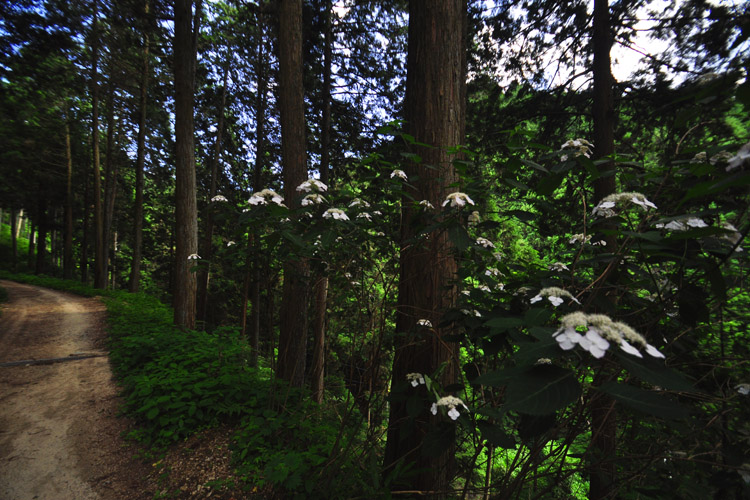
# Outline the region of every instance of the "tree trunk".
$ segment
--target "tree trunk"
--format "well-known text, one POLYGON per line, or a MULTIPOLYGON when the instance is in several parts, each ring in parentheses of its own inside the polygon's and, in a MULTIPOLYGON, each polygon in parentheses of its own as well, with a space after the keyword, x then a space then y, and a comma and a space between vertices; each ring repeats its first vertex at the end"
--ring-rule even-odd
MULTIPOLYGON (((609 13, 608 0, 595 0, 592 38, 593 50, 593 102, 592 106, 594 155, 595 159, 603 158, 614 153, 614 122, 615 118, 610 53, 613 40, 609 23, 609 13)), ((612 490, 616 480, 615 457, 616 453, 617 415, 614 399, 602 393, 596 393, 591 396, 590 402, 592 437, 591 435, 592 460, 589 473, 590 488, 589 499, 594 500, 611 498, 612 490)), ((610 161, 599 165, 600 176, 594 181, 594 199, 596 204, 616 189, 614 170, 614 163, 610 161)), ((616 272, 610 272, 593 293, 603 295, 602 299, 612 303, 610 309, 614 308, 615 295, 608 292, 616 280, 616 272)), ((593 384, 597 386, 617 376, 606 365, 593 384)), ((616 240, 613 235, 606 238, 608 252, 616 252, 616 240)))
POLYGON ((88 168, 84 175, 84 198, 83 209, 82 232, 80 264, 79 264, 81 275, 81 282, 88 285, 88 255, 89 223, 90 186, 89 181, 88 168))
POLYGON ((11 256, 12 260, 11 265, 11 271, 15 272, 16 270, 18 254, 17 250, 18 226, 19 226, 18 221, 16 210, 12 207, 10 210, 10 225, 11 247, 11 256))
MULTIPOLYGON (((264 4, 262 1, 259 7, 257 24, 258 34, 256 70, 257 79, 256 112, 256 162, 254 167, 252 188, 256 192, 263 190, 262 183, 263 161, 266 149, 265 144, 266 98, 267 88, 266 70, 265 29, 264 4)), ((242 332, 243 338, 247 333, 247 310, 248 298, 252 306, 251 321, 252 329, 251 338, 252 356, 251 360, 252 366, 258 366, 258 362, 260 343, 260 326, 261 306, 260 301, 261 269, 266 259, 253 258, 253 252, 260 242, 259 236, 251 232, 248 235, 248 256, 245 265, 245 276, 243 288, 242 332)))
POLYGON ((222 94, 218 114, 217 134, 215 139, 214 152, 211 164, 209 197, 206 213, 206 226, 201 251, 202 258, 208 263, 205 268, 201 269, 198 273, 197 311, 198 321, 206 322, 206 311, 208 299, 209 267, 213 252, 212 240, 213 236, 213 208, 211 200, 217 195, 218 173, 222 144, 222 134, 224 126, 224 115, 226 102, 229 65, 232 56, 231 51, 227 56, 224 69, 222 94))
POLYGON ((98 1, 94 0, 94 7, 91 46, 92 54, 92 79, 91 83, 92 101, 92 130, 93 170, 94 180, 93 184, 94 196, 95 255, 94 266, 94 288, 106 289, 106 257, 105 253, 103 212, 101 196, 102 191, 101 180, 99 137, 99 100, 98 67, 99 36, 98 29, 98 1))
MULTIPOLYGON (((129 287, 129 291, 133 293, 139 291, 140 272, 142 256, 143 210, 144 175, 146 126, 147 108, 149 65, 150 36, 147 28, 144 34, 143 60, 141 72, 140 85, 139 114, 139 124, 137 140, 137 151, 135 187, 133 257, 131 267, 131 273, 129 287)), ((147 0, 144 9, 144 14, 148 18, 149 10, 149 1, 147 0)))
MULTIPOLYGON (((457 265, 452 244, 444 231, 435 231, 419 244, 412 242, 415 236, 413 200, 428 200, 437 208, 455 188, 451 186, 458 179, 447 148, 463 143, 465 116, 465 21, 466 3, 462 0, 415 0, 410 2, 405 113, 407 132, 418 141, 435 147, 415 147, 413 152, 421 156, 423 162, 408 165, 406 172, 414 186, 404 198, 402 207, 400 279, 396 323, 396 339, 392 388, 405 385, 407 373, 416 372, 434 376, 440 367, 445 367, 438 379, 442 387, 455 382, 457 373, 456 345, 442 339, 451 332, 451 328, 438 328, 444 311, 455 305, 456 293, 455 285, 457 265), (429 330, 416 328, 418 319, 428 319, 435 328, 429 330)), ((410 417, 404 400, 391 403, 385 457, 386 473, 401 460, 413 464, 418 472, 404 480, 408 489, 421 491, 435 499, 447 495, 454 470, 454 442, 455 424, 439 414, 434 417, 430 414, 428 401, 417 417, 410 417), (440 453, 422 451, 427 432, 437 432, 451 444, 440 453)))
POLYGON ((73 279, 74 264, 73 259, 72 237, 73 233, 73 215, 72 211, 73 207, 72 176, 72 155, 69 124, 66 120, 65 129, 66 157, 67 172, 66 181, 66 191, 64 221, 64 228, 63 273, 64 279, 73 279))
POLYGON ((197 251, 197 224, 196 179, 193 132, 194 82, 194 73, 196 57, 194 36, 192 22, 192 0, 177 0, 174 7, 175 15, 174 60, 175 98, 176 184, 176 212, 174 284, 174 324, 190 330, 195 327, 195 312, 196 280, 195 273, 190 270, 196 262, 192 257, 197 251))
POLYGON ((30 270, 34 268, 34 245, 35 237, 34 239, 35 229, 35 225, 33 221, 29 219, 29 232, 28 241, 27 262, 27 266, 30 270))
MULTIPOLYGON (((313 291, 314 299, 313 348, 311 374, 311 387, 313 400, 322 404, 324 389, 325 357, 325 335, 328 283, 327 273, 322 268, 318 273, 313 291)), ((325 34, 322 100, 321 147, 320 173, 321 181, 325 184, 330 184, 330 144, 331 122, 331 68, 332 46, 332 7, 331 0, 325 0, 325 34)))
MULTIPOLYGON (((296 187, 307 179, 306 157, 302 47, 302 0, 281 0, 279 11, 280 26, 279 49, 279 105, 281 122, 284 193, 287 205, 293 208, 298 205, 296 187)), ((296 387, 303 386, 306 354, 308 289, 309 291, 308 264, 305 259, 290 257, 285 261, 280 323, 279 358, 276 373, 278 377, 289 382, 296 387)))
POLYGON ((110 79, 107 102, 107 138, 105 158, 104 191, 104 202, 103 206, 104 216, 104 247, 103 251, 105 258, 104 275, 106 283, 109 283, 110 271, 110 243, 112 236, 112 224, 114 213, 114 209, 118 171, 117 162, 114 157, 115 131, 116 126, 114 109, 115 101, 115 90, 111 77, 110 79))
POLYGON ((46 240, 48 228, 47 213, 46 198, 41 195, 38 199, 38 207, 37 211, 38 223, 38 230, 36 250, 36 257, 34 269, 35 274, 41 274, 45 272, 46 244, 46 240))

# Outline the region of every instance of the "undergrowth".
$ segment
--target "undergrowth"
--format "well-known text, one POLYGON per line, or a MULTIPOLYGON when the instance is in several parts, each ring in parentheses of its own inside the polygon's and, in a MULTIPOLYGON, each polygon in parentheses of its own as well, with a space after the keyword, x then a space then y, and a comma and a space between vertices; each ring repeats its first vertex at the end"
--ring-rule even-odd
POLYGON ((250 366, 250 346, 235 328, 221 328, 211 332, 181 330, 172 325, 172 310, 147 294, 98 290, 75 281, 0 271, 0 278, 71 292, 86 296, 103 296, 107 307, 111 364, 121 386, 124 399, 123 413, 134 419, 139 427, 129 435, 155 451, 162 450, 200 430, 227 422, 237 430, 232 439, 233 463, 248 490, 259 487, 281 498, 349 498, 354 496, 377 497, 385 494, 379 478, 379 450, 369 445, 358 426, 347 424, 344 415, 353 409, 344 402, 319 405, 275 379, 262 358, 259 368, 250 366))

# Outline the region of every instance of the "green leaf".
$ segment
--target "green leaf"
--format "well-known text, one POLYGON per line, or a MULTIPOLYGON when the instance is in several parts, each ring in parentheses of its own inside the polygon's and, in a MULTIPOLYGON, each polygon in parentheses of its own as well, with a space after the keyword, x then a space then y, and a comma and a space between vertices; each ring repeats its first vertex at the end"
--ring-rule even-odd
POLYGON ((487 421, 479 420, 477 425, 483 437, 490 445, 507 449, 516 449, 516 443, 514 438, 506 433, 500 426, 491 424, 487 421))
POLYGON ((639 358, 623 352, 619 349, 613 351, 619 360, 620 365, 624 367, 630 373, 641 380, 657 386, 672 390, 688 392, 696 392, 690 381, 681 374, 665 366, 664 362, 656 359, 647 355, 643 358, 639 358))
POLYGON ((148 411, 146 415, 147 419, 151 420, 155 419, 158 414, 159 414, 159 410, 158 407, 153 407, 148 411))
POLYGON ((516 367, 514 368, 510 368, 488 372, 477 377, 471 382, 474 385, 482 385, 496 387, 506 385, 506 383, 515 377, 519 376, 525 372, 529 367, 516 367))
POLYGON ((664 397, 652 391, 643 390, 629 385, 621 384, 614 382, 608 382, 599 387, 598 390, 607 394, 623 404, 638 411, 656 416, 665 419, 679 419, 687 417, 689 413, 688 409, 678 403, 664 397))
POLYGON ((546 415, 566 406, 576 400, 581 395, 581 388, 573 372, 554 365, 537 365, 509 381, 506 394, 506 406, 510 409, 533 415, 546 415))
POLYGON ((463 252, 470 246, 474 244, 474 240, 470 238, 468 234, 464 228, 460 224, 456 224, 448 227, 448 233, 451 241, 459 252, 463 252))
POLYGON ((509 330, 509 329, 518 327, 523 325, 523 321, 521 318, 513 317, 494 317, 485 322, 485 326, 498 330, 497 333, 509 330))

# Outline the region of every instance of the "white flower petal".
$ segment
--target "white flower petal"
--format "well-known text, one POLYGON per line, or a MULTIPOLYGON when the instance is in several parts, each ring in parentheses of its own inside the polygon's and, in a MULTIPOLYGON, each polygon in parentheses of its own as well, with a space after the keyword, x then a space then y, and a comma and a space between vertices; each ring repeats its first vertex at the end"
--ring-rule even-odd
POLYGON ((554 296, 549 296, 548 299, 553 305, 553 306, 557 307, 563 303, 565 301, 562 298, 554 296))
POLYGON ((621 349, 627 353, 640 358, 643 358, 642 354, 633 346, 624 339, 622 339, 620 343, 620 345, 621 349))
POLYGON ((460 414, 456 408, 451 408, 448 412, 448 416, 453 420, 457 420, 457 419, 460 415, 460 414))
POLYGON ((434 415, 438 414, 437 413, 437 405, 436 403, 432 403, 430 410, 430 412, 434 415))
POLYGON ((647 344, 646 348, 646 352, 653 357, 660 358, 665 358, 665 356, 653 346, 649 344, 647 344))

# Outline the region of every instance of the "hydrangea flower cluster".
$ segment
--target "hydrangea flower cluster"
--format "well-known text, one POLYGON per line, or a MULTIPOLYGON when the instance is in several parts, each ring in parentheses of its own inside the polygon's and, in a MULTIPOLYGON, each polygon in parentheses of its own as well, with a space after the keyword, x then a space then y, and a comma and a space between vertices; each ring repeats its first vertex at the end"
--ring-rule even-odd
POLYGON ((661 229, 665 229, 673 231, 686 231, 692 228, 704 228, 709 226, 702 219, 695 217, 689 217, 687 218, 682 218, 673 220, 666 224, 660 223, 655 224, 655 227, 661 229))
POLYGON ((316 193, 312 193, 305 196, 301 202, 301 206, 305 207, 318 204, 326 203, 328 201, 321 195, 316 193))
POLYGON ((393 170, 390 176, 390 178, 398 177, 399 178, 405 181, 409 179, 408 178, 406 174, 403 170, 396 169, 394 170, 393 170))
POLYGON ((225 196, 221 195, 217 195, 211 198, 211 202, 228 202, 228 200, 225 196))
POLYGON ((569 268, 564 264, 560 262, 556 262, 554 263, 549 265, 548 268, 550 270, 556 272, 569 271, 569 268))
POLYGON ((740 148, 736 155, 728 159, 728 163, 726 169, 727 173, 746 164, 750 163, 750 141, 740 148))
POLYGON ((197 260, 201 259, 201 257, 196 253, 190 254, 187 258, 188 261, 197 260))
POLYGON ((450 205, 450 207, 464 207, 467 203, 474 206, 474 202, 467 194, 460 192, 455 192, 448 195, 442 205, 444 208, 446 205, 450 205))
POLYGON ((479 224, 481 220, 480 215, 478 211, 473 211, 468 217, 467 221, 470 226, 473 226, 479 224))
MULTIPOLYGON (((573 157, 584 156, 589 159, 591 155, 591 149, 594 146, 588 140, 579 138, 574 140, 569 140, 562 144, 560 151, 572 152, 573 157)), ((570 157, 568 154, 564 154, 560 157, 562 161, 566 161, 570 157)))
POLYGON ((429 201, 425 199, 426 200, 421 200, 418 204, 426 209, 434 209, 434 205, 429 201))
POLYGON ((283 202, 283 198, 278 194, 274 191, 269 189, 263 189, 261 192, 253 193, 248 201, 249 204, 254 205, 266 205, 270 202, 276 204, 280 206, 285 206, 283 202))
POLYGON ((581 303, 569 292, 557 287, 548 287, 543 289, 535 296, 530 299, 531 304, 541 301, 545 296, 556 308, 564 302, 564 298, 570 299, 579 304, 581 303))
POLYGON ((335 220, 343 220, 347 221, 350 220, 346 213, 339 209, 334 208, 330 208, 323 213, 323 218, 327 219, 331 218, 335 220))
POLYGON ((363 200, 359 198, 354 198, 347 207, 352 208, 358 208, 356 207, 369 208, 370 204, 366 201, 363 200))
POLYGON ((496 247, 495 246, 492 242, 485 238, 481 237, 480 237, 476 239, 477 246, 478 245, 479 245, 487 249, 493 249, 496 247))
POLYGON ((296 189, 297 192, 303 192, 307 193, 314 192, 326 192, 328 188, 326 184, 316 179, 311 178, 299 185, 296 189))
POLYGON ((417 325, 420 326, 431 328, 433 326, 430 320, 426 319, 420 319, 417 321, 417 325))
POLYGON ((571 350, 577 345, 589 352, 596 358, 602 358, 609 347, 612 343, 619 345, 622 350, 631 355, 641 358, 644 357, 636 346, 644 349, 646 353, 653 357, 662 358, 666 357, 653 346, 647 343, 646 339, 625 323, 614 321, 606 315, 598 314, 587 314, 580 312, 576 312, 561 317, 561 327, 552 335, 563 350, 571 350), (586 332, 582 334, 576 330, 585 328, 586 332))
POLYGON ((413 387, 417 387, 418 385, 422 385, 426 384, 424 376, 420 373, 416 372, 412 373, 408 373, 406 376, 407 379, 413 387))
POLYGON ((453 420, 457 420, 460 414, 457 408, 462 407, 468 411, 468 407, 464 404, 462 400, 453 396, 447 396, 439 399, 437 402, 433 403, 430 410, 433 415, 437 415, 438 407, 446 407, 449 409, 447 415, 453 420))
POLYGON ((635 204, 647 211, 650 207, 655 209, 658 207, 648 200, 643 194, 635 192, 626 192, 622 193, 614 193, 609 195, 602 199, 599 203, 593 210, 593 216, 611 217, 617 213, 613 210, 615 206, 627 203, 635 204))

